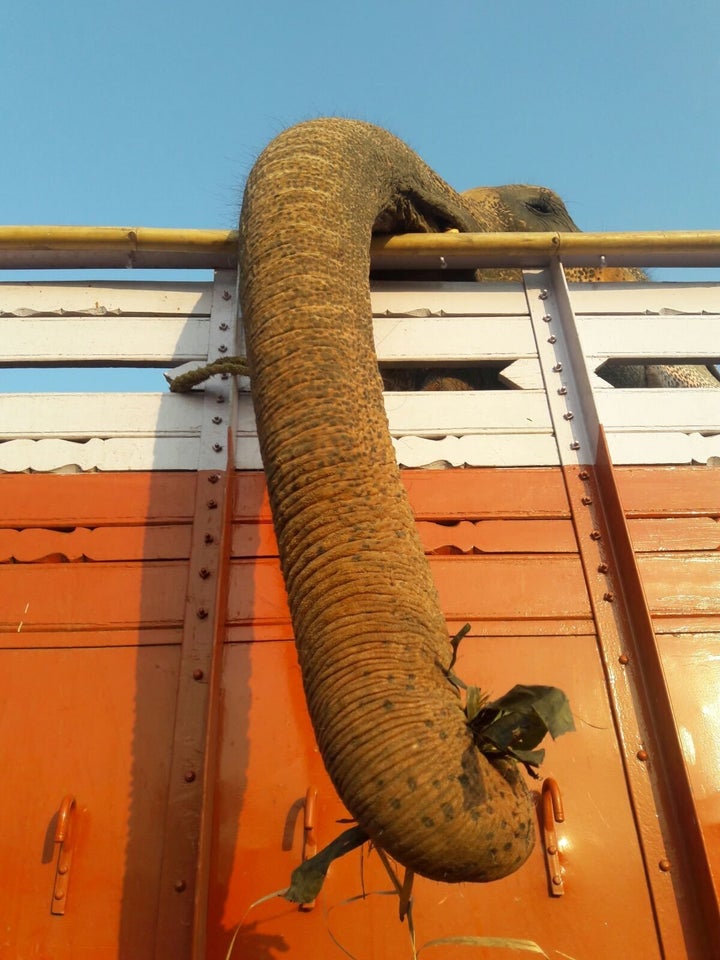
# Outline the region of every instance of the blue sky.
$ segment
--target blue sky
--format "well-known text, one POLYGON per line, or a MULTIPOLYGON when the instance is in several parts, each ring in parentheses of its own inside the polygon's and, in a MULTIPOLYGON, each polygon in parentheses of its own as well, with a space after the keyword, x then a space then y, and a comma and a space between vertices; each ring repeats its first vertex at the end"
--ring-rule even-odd
MULTIPOLYGON (((518 181, 548 184, 562 194, 577 224, 588 230, 716 229, 720 227, 718 96, 720 92, 720 8, 715 0, 607 3, 456 0, 362 0, 233 0, 150 0, 118 2, 7 0, 0 18, 0 106, 4 125, 0 169, 2 223, 230 227, 235 225, 244 180, 261 148, 286 125, 318 115, 345 115, 376 122, 402 137, 455 188, 518 181)), ((18 389, 0 372, 5 389, 18 389)))

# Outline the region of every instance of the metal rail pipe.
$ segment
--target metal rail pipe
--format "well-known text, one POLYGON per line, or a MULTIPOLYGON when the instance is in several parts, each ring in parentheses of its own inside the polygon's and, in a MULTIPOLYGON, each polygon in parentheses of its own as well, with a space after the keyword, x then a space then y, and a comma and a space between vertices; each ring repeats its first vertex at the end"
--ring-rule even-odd
MULTIPOLYGON (((720 266, 720 231, 676 231, 668 232, 600 233, 508 233, 464 234, 453 232, 438 234, 411 234, 372 238, 372 264, 376 270, 463 268, 510 266, 540 268, 559 258, 567 266, 646 266, 709 267, 720 266)), ((141 267, 146 268, 226 269, 236 267, 237 231, 109 226, 0 226, 0 269, 68 269, 141 267)))

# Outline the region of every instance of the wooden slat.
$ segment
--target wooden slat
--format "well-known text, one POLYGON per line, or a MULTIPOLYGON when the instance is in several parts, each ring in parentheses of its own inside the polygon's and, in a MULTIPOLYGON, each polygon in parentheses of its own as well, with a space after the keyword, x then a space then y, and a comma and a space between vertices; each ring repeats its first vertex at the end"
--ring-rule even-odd
POLYGON ((696 389, 635 389, 602 391, 597 394, 596 400, 601 420, 608 430, 621 429, 625 431, 654 430, 666 432, 676 430, 684 432, 709 431, 720 432, 720 389, 700 388, 696 389))
POLYGON ((83 442, 75 442, 57 439, 43 440, 12 440, 0 444, 0 471, 21 472, 29 470, 46 472, 57 471, 68 472, 93 470, 110 471, 162 471, 197 470, 199 461, 200 449, 199 437, 185 438, 155 439, 151 437, 140 438, 93 439, 83 442))
POLYGON ((127 629, 133 627, 177 627, 183 623, 187 578, 187 564, 183 562, 156 561, 145 563, 59 563, 7 564, 2 570, 5 601, 0 612, 0 632, 20 634, 16 640, 32 647, 32 632, 57 628, 63 631, 127 629))
MULTIPOLYGON (((181 394, 7 394, 0 398, 0 437, 45 439, 53 437, 80 439, 97 437, 144 436, 192 436, 199 435, 202 393, 181 394)), ((480 431, 536 433, 549 431, 549 419, 544 394, 530 391, 439 392, 385 394, 385 403, 392 435, 416 434, 440 436, 480 431)), ((242 396, 239 402, 238 435, 254 436, 256 432, 254 412, 250 396, 242 396)))
POLYGON ((401 467, 414 468, 432 467, 437 464, 459 467, 505 467, 512 466, 525 467, 558 465, 559 461, 555 440, 548 432, 545 436, 534 433, 523 434, 517 432, 510 434, 498 434, 456 437, 450 436, 435 440, 411 436, 402 437, 393 441, 397 462, 401 467))
POLYGON ((548 433, 550 429, 550 418, 544 391, 492 391, 385 393, 384 400, 392 436, 418 435, 425 437, 487 432, 502 433, 515 432, 524 433, 548 433))
POLYGON ((92 628, 80 628, 76 630, 53 629, 28 631, 24 630, 4 632, 0 629, 0 649, 45 650, 55 648, 70 650, 88 648, 147 647, 162 646, 180 646, 182 639, 182 627, 137 627, 112 629, 92 628))
MULTIPOLYGON (((439 591, 443 611, 449 620, 466 619, 589 619, 590 609, 581 566, 575 557, 557 555, 541 557, 429 557, 432 574, 439 591)), ((283 624, 290 621, 279 564, 276 559, 234 560, 231 570, 228 622, 235 623, 283 624)))
POLYGON ((114 366, 143 363, 168 364, 208 358, 208 323, 207 319, 145 316, 134 318, 109 316, 101 318, 90 317, 72 318, 0 318, 0 334, 4 343, 0 365, 44 364, 53 366, 67 364, 85 365, 102 363, 114 366))
POLYGON ((638 560, 650 608, 654 616, 693 614, 720 615, 720 554, 701 553, 679 557, 672 555, 641 555, 638 560))
POLYGON ((658 313, 663 310, 675 310, 691 314, 720 313, 720 284, 700 283, 573 283, 568 284, 575 314, 636 314, 651 311, 658 313))
MULTIPOLYGON (((427 553, 441 554, 446 553, 568 553, 576 551, 576 543, 572 526, 569 520, 486 520, 475 522, 463 520, 452 524, 423 521, 417 521, 418 532, 427 553)), ((233 526, 232 555, 236 558, 278 556, 278 548, 272 525, 268 523, 244 523, 233 526)), ((687 549, 697 549, 697 540, 687 549)), ((0 531, 0 550, 3 542, 0 531)))
POLYGON ((456 362, 479 359, 496 361, 511 360, 521 357, 532 357, 537 354, 529 317, 489 317, 457 317, 375 318, 373 325, 376 351, 380 361, 391 362, 427 361, 428 357, 436 362, 456 362))
POLYGON ((199 436, 202 401, 202 394, 157 394, 153 393, 85 394, 7 394, 0 397, 0 437, 8 439, 19 438, 51 438, 80 439, 140 436, 157 438, 171 436, 199 436))
POLYGON ((666 466, 650 467, 619 467, 616 472, 618 486, 625 510, 630 517, 699 516, 705 515, 720 517, 720 476, 717 471, 700 466, 671 467, 666 466))
POLYGON ((683 360, 718 361, 720 357, 720 316, 682 315, 662 316, 644 314, 632 316, 593 315, 579 318, 579 331, 585 354, 595 357, 628 359, 652 358, 656 361, 677 363, 683 360))
POLYGON ((382 281, 373 283, 371 289, 371 299, 373 315, 380 316, 387 313, 391 315, 406 315, 416 311, 420 316, 424 312, 446 316, 481 316, 485 315, 514 316, 524 316, 528 314, 527 302, 523 286, 519 283, 488 283, 394 282, 382 281))
POLYGON ((104 312, 122 314, 210 315, 213 284, 206 282, 174 282, 170 281, 148 282, 59 282, 0 283, 0 317, 4 314, 30 315, 81 314, 100 315, 104 312))
POLYGON ((720 456, 720 435, 703 436, 699 433, 688 434, 678 431, 673 433, 645 431, 641 433, 621 430, 609 430, 606 436, 614 465, 646 464, 676 464, 681 465, 704 464, 720 456))
MULTIPOLYGON (((406 472, 400 474, 417 520, 508 518, 566 519, 570 516, 562 474, 558 468, 539 468, 524 470, 498 468, 447 472, 428 471, 406 472)), ((235 521, 270 521, 271 517, 265 478, 261 473, 239 472, 236 476, 234 508, 235 521)))
POLYGON ((713 550, 720 550, 720 523, 711 517, 671 517, 660 519, 649 518, 629 519, 628 524, 634 546, 637 552, 659 552, 713 550))
POLYGON ((116 526, 93 529, 78 527, 65 532, 34 527, 22 530, 0 529, 0 564, 12 560, 18 562, 33 562, 55 560, 74 562, 83 560, 104 561, 155 560, 162 559, 166 560, 185 559, 189 556, 191 529, 190 524, 182 525, 136 526, 130 527, 116 526))
POLYGON ((192 519, 196 481, 195 474, 170 472, 138 473, 121 472, 113 474, 91 473, 68 476, 36 474, 0 474, 0 527, 59 526, 63 527, 171 523, 187 523, 192 519))

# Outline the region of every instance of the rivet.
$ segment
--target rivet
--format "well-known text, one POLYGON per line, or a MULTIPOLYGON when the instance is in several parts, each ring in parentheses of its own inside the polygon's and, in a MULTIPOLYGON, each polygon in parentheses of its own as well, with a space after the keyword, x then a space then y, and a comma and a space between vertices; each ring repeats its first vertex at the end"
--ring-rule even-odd
POLYGON ((580 442, 576 440, 575 440, 570 443, 569 448, 572 450, 576 451, 580 449, 580 442))
POLYGON ((206 505, 208 509, 216 509, 218 505, 216 500, 215 499, 212 499, 208 500, 206 505))
POLYGON ((197 618, 202 620, 208 618, 208 613, 207 609, 203 608, 198 608, 196 612, 197 618))
POLYGON ((218 474, 212 474, 208 477, 208 481, 212 484, 214 484, 218 483, 220 479, 220 475, 218 474))
POLYGON ((545 314, 542 318, 543 322, 548 323, 552 322, 552 316, 549 314, 545 314))
POLYGON ((223 344, 224 345, 219 345, 218 350, 219 353, 224 354, 227 352, 227 346, 223 344))
POLYGON ((227 373, 222 373, 221 375, 221 379, 224 380, 228 380, 230 375, 227 373))
POLYGON ((194 681, 201 681, 204 677, 204 672, 201 668, 196 668, 192 674, 194 681))
POLYGON ((548 339, 547 337, 547 342, 550 344, 554 344, 557 342, 557 338, 555 335, 551 335, 548 339))
POLYGON ((215 402, 218 404, 223 404, 225 401, 225 397, 221 394, 217 394, 215 402))
POLYGON ((598 565, 598 572, 602 573, 603 574, 607 573, 609 569, 608 565, 606 563, 602 563, 598 565))
POLYGON ((213 451, 218 453, 222 452, 223 448, 222 444, 218 443, 214 443, 212 446, 213 451))
POLYGON ((660 870, 664 872, 668 872, 671 870, 672 866, 671 862, 667 859, 664 858, 660 860, 658 865, 660 870))
POLYGON ((547 299, 548 295, 548 293, 547 289, 542 289, 539 294, 539 300, 543 300, 547 299))
POLYGON ((64 899, 65 895, 63 891, 59 891, 55 893, 54 894, 54 899, 59 901, 60 900, 64 899))
POLYGON ((618 660, 621 665, 627 665, 629 662, 629 656, 624 653, 619 656, 618 660))
POLYGON ((225 290, 222 295, 222 299, 225 301, 229 301, 231 299, 231 295, 229 291, 225 290))
POLYGON ((214 416, 212 419, 212 423, 216 425, 218 425, 222 423, 222 417, 218 416, 214 416))
POLYGON ((565 386, 561 386, 557 391, 558 395, 559 395, 563 396, 567 394, 567 387, 565 386))
POLYGON ((184 777, 185 782, 190 783, 194 782, 196 779, 196 774, 194 770, 189 770, 185 772, 184 777))
POLYGON ((186 891, 186 885, 185 881, 181 880, 177 880, 174 884, 174 890, 179 893, 186 891))
POLYGON ((571 411, 569 411, 564 414, 563 413, 563 418, 567 421, 569 421, 573 419, 575 414, 571 411))
POLYGON ((205 535, 204 540, 205 544, 210 544, 214 543, 214 537, 213 535, 209 533, 205 535))
POLYGON ((595 529, 591 531, 589 535, 592 540, 597 541, 601 539, 601 532, 595 529))
POLYGON ((551 845, 547 847, 547 853, 551 856, 552 856, 556 855, 558 851, 556 846, 552 845, 551 845))
POLYGON ((642 749, 636 752, 636 756, 639 761, 644 762, 648 760, 649 756, 646 750, 642 749))
POLYGON ((608 602, 613 602, 614 600, 614 594, 611 592, 607 592, 603 595, 603 599, 608 602))
POLYGON ((446 257, 441 256, 440 255, 439 260, 440 269, 447 269, 447 262, 445 258, 446 257))
POLYGON ((219 324, 219 329, 222 331, 226 331, 229 329, 229 325, 227 323, 223 322, 219 324))
POLYGON ((584 481, 589 479, 589 472, 585 470, 583 470, 578 474, 579 478, 580 479, 584 481))
POLYGON ((562 884, 562 877, 556 874, 552 877, 552 881, 553 885, 558 886, 562 884))
POLYGON ((592 504, 592 498, 588 496, 583 496, 581 499, 581 503, 586 506, 592 504))
POLYGON ((209 570, 206 568, 201 568, 199 572, 199 577, 202 579, 208 579, 211 575, 209 570))
POLYGON ((563 368, 562 363, 558 362, 552 368, 554 372, 561 372, 563 368))

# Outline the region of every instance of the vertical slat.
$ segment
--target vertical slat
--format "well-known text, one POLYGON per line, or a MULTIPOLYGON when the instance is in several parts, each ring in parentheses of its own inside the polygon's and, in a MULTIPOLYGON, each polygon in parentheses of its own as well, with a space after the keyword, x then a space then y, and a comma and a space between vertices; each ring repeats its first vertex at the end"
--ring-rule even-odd
MULTIPOLYGON (((230 493, 234 463, 233 438, 236 427, 236 386, 233 377, 214 377, 204 385, 203 416, 178 689, 168 802, 164 831, 164 842, 155 955, 158 960, 198 960, 205 957, 208 863, 215 771, 215 751, 220 665, 224 632, 232 498, 230 493)), ((235 352, 236 324, 235 274, 216 273, 211 317, 209 360, 235 352)))
MULTIPOLYGON (((551 271, 526 272, 526 288, 567 491, 607 681, 607 686, 654 907, 658 933, 666 956, 702 958, 708 944, 720 942, 720 916, 708 860, 697 818, 655 636, 605 437, 599 417, 561 265, 554 264, 551 271)), ((612 851, 612 835, 607 840, 612 851)))

